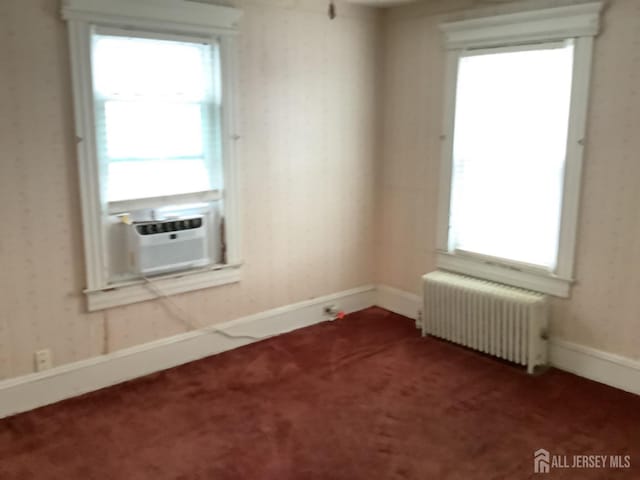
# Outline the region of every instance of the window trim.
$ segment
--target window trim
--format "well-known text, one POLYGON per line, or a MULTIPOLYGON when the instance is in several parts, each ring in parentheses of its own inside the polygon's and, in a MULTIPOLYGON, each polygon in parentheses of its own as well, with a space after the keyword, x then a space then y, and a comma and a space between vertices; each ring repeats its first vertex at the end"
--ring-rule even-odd
POLYGON ((223 136, 222 140, 224 185, 222 195, 225 211, 225 228, 227 248, 227 263, 210 268, 176 273, 158 280, 169 294, 180 293, 239 281, 242 261, 240 247, 241 243, 240 206, 238 133, 236 98, 236 36, 242 11, 234 8, 175 0, 159 0, 153 3, 133 0, 63 0, 62 16, 68 25, 76 137, 79 171, 87 287, 85 291, 90 311, 147 300, 157 296, 146 288, 143 281, 110 283, 108 277, 105 219, 104 213, 110 209, 102 200, 97 153, 93 90, 91 74, 91 32, 93 27, 124 28, 147 31, 161 35, 172 34, 216 38, 219 43, 223 88, 222 96, 223 108, 222 114, 223 136))
POLYGON ((217 189, 198 192, 188 193, 165 196, 153 197, 149 197, 137 199, 114 201, 107 202, 108 208, 107 213, 110 215, 116 215, 129 212, 132 210, 141 209, 159 208, 178 204, 181 205, 217 201, 222 199, 222 192, 217 189))
POLYGON ((573 282, 575 249, 586 125, 593 46, 593 39, 598 33, 602 3, 597 2, 579 5, 488 17, 441 24, 440 29, 444 32, 446 50, 444 118, 441 138, 442 142, 436 246, 436 264, 439 268, 482 278, 561 297, 568 297, 573 282), (459 60, 468 50, 504 49, 516 49, 538 43, 547 44, 572 38, 575 43, 570 113, 557 266, 552 273, 516 262, 453 251, 450 243, 449 232, 456 91, 459 60))

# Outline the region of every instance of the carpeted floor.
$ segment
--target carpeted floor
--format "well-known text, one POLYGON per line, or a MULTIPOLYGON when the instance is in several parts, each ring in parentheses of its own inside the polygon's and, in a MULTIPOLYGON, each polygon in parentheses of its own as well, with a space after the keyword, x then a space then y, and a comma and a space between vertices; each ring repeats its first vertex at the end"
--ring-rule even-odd
POLYGON ((332 480, 415 479, 640 478, 640 398, 554 369, 538 377, 528 376, 523 370, 448 343, 420 338, 411 321, 374 307, 333 323, 325 323, 108 389, 0 421, 0 479, 14 479, 212 479, 327 479, 332 480), (631 454, 630 470, 554 470, 548 475, 533 473, 533 452, 542 447, 554 454, 631 454))

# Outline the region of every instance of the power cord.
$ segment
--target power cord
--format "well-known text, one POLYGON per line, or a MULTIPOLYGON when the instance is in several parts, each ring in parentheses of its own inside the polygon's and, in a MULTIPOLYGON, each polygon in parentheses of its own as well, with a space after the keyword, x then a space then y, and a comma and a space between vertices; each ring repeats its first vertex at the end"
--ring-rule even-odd
POLYGON ((268 339, 278 335, 266 335, 261 337, 244 334, 233 334, 213 325, 206 325, 202 326, 192 321, 190 315, 186 312, 172 299, 170 295, 162 291, 157 285, 155 281, 145 276, 143 276, 147 288, 158 297, 163 299, 166 303, 172 307, 174 315, 178 320, 190 330, 198 330, 210 333, 216 333, 230 339, 241 339, 258 341, 268 339))
MULTIPOLYGON (((226 338, 234 340, 245 340, 260 341, 280 336, 276 334, 261 336, 256 336, 245 334, 232 334, 214 325, 206 326, 202 326, 193 322, 189 314, 173 301, 170 295, 157 286, 155 281, 143 275, 146 287, 159 298, 163 299, 173 310, 173 315, 191 331, 196 330, 211 334, 218 334, 226 338)), ((296 355, 288 349, 279 346, 272 341, 269 345, 270 348, 295 360, 296 355)), ((335 361, 332 347, 330 354, 331 356, 329 366, 332 375, 334 375, 340 363, 335 361)), ((343 319, 345 315, 343 311, 336 311, 333 319, 343 319)), ((302 369, 303 375, 313 375, 313 374, 302 369)), ((324 312, 333 314, 334 307, 330 307, 330 311, 324 312)), ((357 355, 351 358, 357 358, 357 355)), ((386 344, 383 348, 387 348, 386 344)))

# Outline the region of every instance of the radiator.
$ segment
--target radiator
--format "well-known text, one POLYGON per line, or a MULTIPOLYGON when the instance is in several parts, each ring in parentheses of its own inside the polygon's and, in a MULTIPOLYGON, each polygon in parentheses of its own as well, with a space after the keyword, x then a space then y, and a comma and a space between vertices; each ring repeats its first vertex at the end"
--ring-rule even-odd
POLYGON ((423 298, 422 335, 432 335, 527 367, 528 373, 533 373, 535 366, 547 364, 547 350, 548 306, 547 297, 542 294, 451 273, 436 271, 423 276, 423 298))

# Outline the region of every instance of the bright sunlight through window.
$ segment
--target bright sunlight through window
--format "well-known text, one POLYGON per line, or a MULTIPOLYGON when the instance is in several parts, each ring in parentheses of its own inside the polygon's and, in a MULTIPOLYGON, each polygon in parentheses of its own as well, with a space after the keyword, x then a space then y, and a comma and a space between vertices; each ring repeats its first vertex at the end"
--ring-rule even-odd
POLYGON ((574 48, 572 43, 513 51, 488 51, 466 54, 459 61, 453 152, 453 173, 450 222, 450 243, 454 250, 513 261, 553 270, 557 261, 570 107, 574 48))
POLYGON ((93 35, 93 68, 98 154, 105 180, 105 194, 107 202, 206 191, 216 188, 218 179, 213 169, 220 159, 220 96, 216 74, 218 70, 217 50, 211 44, 113 35, 93 35))

